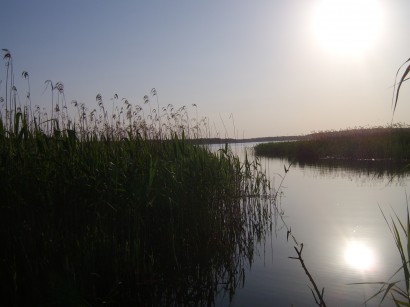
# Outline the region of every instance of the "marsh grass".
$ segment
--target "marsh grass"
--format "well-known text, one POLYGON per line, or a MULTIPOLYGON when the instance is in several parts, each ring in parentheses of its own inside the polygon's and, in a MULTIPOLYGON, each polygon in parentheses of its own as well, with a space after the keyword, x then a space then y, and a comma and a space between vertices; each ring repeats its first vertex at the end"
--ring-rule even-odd
POLYGON ((338 131, 320 132, 307 135, 303 141, 270 143, 259 144, 255 149, 258 155, 295 159, 299 161, 316 161, 322 159, 368 160, 386 160, 405 161, 410 159, 410 127, 397 125, 394 127, 383 127, 363 129, 353 129, 338 131))
POLYGON ((264 143, 256 146, 255 151, 258 156, 277 157, 287 159, 301 165, 341 166, 349 168, 362 169, 378 174, 388 173, 390 175, 404 171, 410 159, 410 128, 402 125, 396 125, 392 127, 384 127, 356 129, 337 131, 320 132, 307 135, 303 140, 291 142, 264 143))
MULTIPOLYGON (((143 101, 149 105, 149 113, 143 108, 115 95, 113 106, 108 107, 99 93, 96 97, 96 108, 90 112, 84 104, 74 101, 69 105, 65 102, 64 87, 61 82, 45 82, 51 89, 51 112, 47 113, 38 107, 32 110, 29 90, 25 106, 19 106, 17 99, 10 94, 10 87, 14 87, 9 54, 6 59, 6 94, 0 116, 0 269, 0 294, 4 305, 97 305, 104 304, 119 305, 210 305, 221 291, 233 295, 237 286, 244 283, 245 263, 252 263, 254 242, 261 239, 271 226, 272 206, 271 187, 259 165, 246 159, 242 163, 228 146, 213 154, 207 147, 194 145, 191 139, 208 133, 207 121, 202 119, 191 120, 186 107, 176 109, 171 105, 160 109, 159 99, 155 110, 151 106, 147 96, 143 101), (75 109, 69 112, 70 105, 75 109)), ((158 100, 158 92, 153 90, 151 94, 158 100)), ((21 76, 28 81, 28 73, 21 76)))

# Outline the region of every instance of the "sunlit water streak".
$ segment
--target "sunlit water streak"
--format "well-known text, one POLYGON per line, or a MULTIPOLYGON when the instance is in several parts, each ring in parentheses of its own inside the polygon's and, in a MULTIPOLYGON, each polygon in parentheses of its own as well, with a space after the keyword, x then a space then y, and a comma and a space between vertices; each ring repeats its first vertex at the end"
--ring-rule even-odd
MULTIPOLYGON (((380 177, 344 169, 324 170, 319 167, 304 167, 292 166, 285 179, 284 194, 281 201, 285 221, 291 228, 298 241, 304 243, 303 257, 308 268, 320 288, 325 287, 324 298, 328 306, 363 306, 364 301, 375 293, 378 287, 369 285, 348 285, 352 283, 387 281, 400 265, 400 259, 393 240, 379 207, 389 216, 392 208, 402 217, 406 211, 406 188, 410 182, 410 176, 396 178, 389 184, 390 176, 380 177)), ((316 306, 310 290, 311 285, 299 262, 288 257, 296 255, 292 242, 286 240, 286 231, 279 223, 267 240, 259 243, 253 264, 247 267, 244 287, 238 289, 230 304, 228 297, 219 297, 217 301, 218 306, 312 306, 316 306)), ((262 159, 261 163, 275 183, 279 182, 278 174, 283 175, 286 162, 278 159, 262 159)), ((242 155, 244 147, 250 147, 255 144, 235 145, 231 147, 238 155, 242 155)), ((369 301, 366 306, 378 306, 381 297, 369 301)), ((381 306, 394 306, 389 298, 381 306)), ((403 279, 400 273, 394 280, 403 279)))

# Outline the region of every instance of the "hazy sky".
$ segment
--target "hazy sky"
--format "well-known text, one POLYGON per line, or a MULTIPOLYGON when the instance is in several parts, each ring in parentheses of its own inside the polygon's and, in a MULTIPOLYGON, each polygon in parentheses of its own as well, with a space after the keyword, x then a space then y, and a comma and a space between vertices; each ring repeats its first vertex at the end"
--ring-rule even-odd
MULTIPOLYGON (((45 80, 64 82, 67 103, 74 99, 85 103, 90 111, 97 107, 95 97, 100 92, 105 102, 109 103, 114 94, 125 97, 134 105, 143 105, 143 96, 156 87, 161 107, 172 103, 175 107, 198 105, 198 114, 209 118, 212 126, 222 130, 221 121, 225 124, 227 132, 232 138, 234 125, 238 137, 247 137, 306 134, 313 131, 389 124, 392 118, 391 99, 395 73, 399 66, 410 57, 410 0, 357 0, 353 1, 287 0, 278 1, 246 0, 101 1, 92 0, 48 1, 11 0, 2 2, 0 17, 0 48, 7 48, 12 54, 17 88, 22 101, 27 90, 26 83, 20 76, 23 69, 30 74, 32 102, 43 107, 51 107, 49 91, 43 93, 45 80)), ((410 83, 403 86, 394 122, 410 122, 410 83)), ((6 66, 0 65, 0 97, 5 91, 6 66)))

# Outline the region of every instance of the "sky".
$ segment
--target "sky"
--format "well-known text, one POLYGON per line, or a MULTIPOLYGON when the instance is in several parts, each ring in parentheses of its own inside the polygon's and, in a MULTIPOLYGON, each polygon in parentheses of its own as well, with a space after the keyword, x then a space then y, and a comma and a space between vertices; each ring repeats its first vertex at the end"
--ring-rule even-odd
MULTIPOLYGON (((97 108, 96 95, 101 94, 105 104, 116 94, 127 99, 133 105, 144 105, 143 96, 156 89, 160 106, 186 107, 195 115, 208 117, 214 135, 242 138, 307 134, 315 131, 336 130, 359 127, 385 126, 391 123, 410 123, 410 84, 403 84, 394 118, 392 107, 393 86, 397 70, 410 56, 410 1, 404 0, 246 0, 182 0, 112 1, 94 0, 46 1, 13 0, 2 3, 0 15, 0 48, 7 48, 12 54, 16 86, 22 102, 27 91, 27 81, 21 78, 21 72, 29 72, 32 103, 46 109, 51 107, 50 93, 44 84, 46 80, 63 82, 67 104, 74 100, 85 104, 89 110, 97 108)), ((6 60, 0 67, 0 96, 5 96, 6 60)))

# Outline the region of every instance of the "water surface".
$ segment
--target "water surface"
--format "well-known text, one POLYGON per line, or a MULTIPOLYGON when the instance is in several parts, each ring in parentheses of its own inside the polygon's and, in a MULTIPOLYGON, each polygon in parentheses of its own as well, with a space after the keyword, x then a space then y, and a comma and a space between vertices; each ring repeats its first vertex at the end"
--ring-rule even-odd
MULTIPOLYGON (((406 188, 410 182, 410 176, 391 177, 360 170, 312 166, 300 166, 294 165, 286 175, 280 206, 284 213, 284 219, 299 243, 303 243, 304 247, 302 255, 306 265, 319 287, 325 287, 324 298, 327 306, 363 306, 364 301, 375 293, 378 287, 366 285, 348 285, 351 283, 387 281, 400 265, 400 259, 392 237, 380 209, 390 218, 393 209, 404 219, 406 211, 406 188)), ((298 260, 287 258, 297 256, 294 248, 295 244, 291 240, 287 241, 287 230, 279 218, 277 224, 264 242, 259 242, 253 264, 247 266, 244 286, 239 288, 230 303, 227 297, 219 297, 216 305, 227 306, 317 306, 310 291, 311 285, 298 260)), ((261 163, 277 187, 284 173, 284 165, 288 162, 277 159, 262 158, 261 163)), ((255 144, 236 145, 231 146, 237 154, 242 155, 244 146, 248 148, 255 144)), ((368 302, 366 306, 377 306, 380 302, 381 296, 368 302)), ((382 306, 393 306, 391 301, 388 297, 382 306)), ((393 280, 404 279, 400 273, 393 280)))

